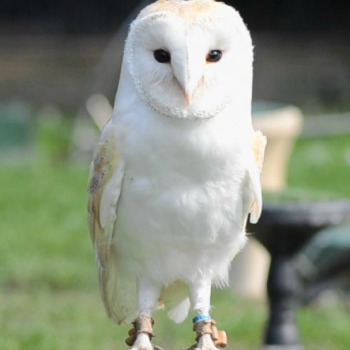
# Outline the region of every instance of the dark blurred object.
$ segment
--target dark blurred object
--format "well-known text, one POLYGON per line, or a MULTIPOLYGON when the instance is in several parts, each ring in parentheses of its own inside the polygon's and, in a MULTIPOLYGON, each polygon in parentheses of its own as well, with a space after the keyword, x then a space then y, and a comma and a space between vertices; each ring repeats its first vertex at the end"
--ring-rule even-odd
POLYGON ((140 2, 136 0, 125 1, 125 2, 114 0, 86 0, 79 2, 65 0, 61 1, 41 0, 29 0, 24 2, 21 0, 1 0, 0 24, 0 29, 3 34, 11 33, 22 34, 80 34, 105 33, 115 31, 127 15, 140 2))
MULTIPOLYGON (((26 34, 31 31, 42 33, 62 33, 71 34, 104 33, 116 30, 125 17, 142 1, 134 0, 127 1, 107 0, 86 0, 79 2, 65 0, 61 1, 41 0, 2 0, 0 16, 2 34, 15 31, 22 34, 26 34)), ((225 1, 238 9, 249 26, 254 31, 267 31, 296 33, 337 32, 344 35, 350 32, 349 20, 350 16, 350 2, 345 0, 297 0, 293 1, 269 0, 256 1, 252 0, 225 1)))
POLYGON ((334 228, 326 229, 318 234, 297 254, 294 261, 294 265, 303 285, 302 301, 306 304, 312 303, 320 297, 326 291, 330 289, 347 289, 350 285, 350 222, 334 228))
MULTIPOLYGON (((274 204, 265 203, 259 223, 254 226, 255 236, 265 247, 271 255, 271 263, 267 283, 267 287, 269 303, 269 318, 265 334, 265 346, 287 346, 293 349, 302 349, 297 326, 296 311, 304 293, 304 286, 294 265, 293 260, 298 252, 321 230, 339 225, 350 219, 350 202, 345 200, 330 202, 282 202, 274 204)), ((324 263, 323 270, 334 274, 343 268, 343 257, 339 261, 335 258, 324 263)), ((349 258, 349 252, 344 256, 349 258)))
POLYGON ((350 33, 349 19, 350 11, 350 2, 346 0, 296 0, 292 1, 282 0, 263 0, 259 1, 249 0, 235 0, 229 2, 240 10, 247 23, 251 24, 250 26, 253 31, 269 31, 289 33, 303 33, 307 32, 310 33, 339 32, 344 34, 344 32, 350 33))

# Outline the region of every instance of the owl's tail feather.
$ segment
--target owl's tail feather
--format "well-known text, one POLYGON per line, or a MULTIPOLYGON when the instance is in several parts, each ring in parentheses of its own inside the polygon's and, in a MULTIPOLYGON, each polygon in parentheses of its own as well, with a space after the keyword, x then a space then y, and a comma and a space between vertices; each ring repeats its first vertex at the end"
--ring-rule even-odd
MULTIPOLYGON (((130 278, 130 271, 123 267, 121 260, 115 255, 113 250, 110 250, 110 260, 104 267, 100 264, 98 264, 100 288, 102 298, 106 310, 109 317, 117 324, 130 323, 137 317, 137 279, 130 278)), ((168 313, 169 318, 176 323, 180 323, 184 321, 188 315, 190 308, 190 304, 188 288, 185 283, 177 281, 163 288, 161 292, 161 299, 158 306, 165 307, 170 310, 168 313)))
POLYGON ((162 289, 161 297, 163 304, 166 308, 170 310, 168 313, 169 318, 176 323, 180 323, 184 321, 188 315, 191 306, 190 301, 188 296, 189 294, 188 288, 186 284, 179 281, 173 283, 162 289))
POLYGON ((189 312, 190 306, 191 305, 190 302, 189 298, 187 298, 183 300, 177 305, 168 312, 168 315, 170 319, 176 323, 182 323, 187 317, 189 312))
POLYGON ((128 323, 132 322, 137 315, 136 303, 137 297, 137 289, 136 282, 130 278, 129 274, 118 266, 113 260, 103 268, 99 267, 99 278, 101 295, 107 313, 111 320, 117 324, 128 323))

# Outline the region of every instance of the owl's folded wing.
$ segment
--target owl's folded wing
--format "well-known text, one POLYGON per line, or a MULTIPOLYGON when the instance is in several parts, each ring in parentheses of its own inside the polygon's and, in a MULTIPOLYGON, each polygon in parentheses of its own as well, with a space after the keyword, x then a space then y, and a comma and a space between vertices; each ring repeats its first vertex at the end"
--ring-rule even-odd
POLYGON ((262 200, 261 185, 260 176, 262 169, 264 158, 264 154, 267 141, 265 136, 259 131, 255 131, 253 138, 253 151, 254 161, 251 167, 248 172, 249 176, 249 186, 251 190, 253 195, 253 199, 251 204, 250 213, 250 223, 257 223, 262 211, 262 200))
POLYGON ((88 209, 89 215, 89 224, 90 232, 96 253, 96 257, 99 274, 101 292, 108 311, 108 293, 109 273, 111 262, 112 247, 115 223, 117 218, 117 206, 121 191, 124 172, 124 162, 119 151, 114 126, 109 122, 104 129, 95 153, 91 167, 89 189, 88 209))

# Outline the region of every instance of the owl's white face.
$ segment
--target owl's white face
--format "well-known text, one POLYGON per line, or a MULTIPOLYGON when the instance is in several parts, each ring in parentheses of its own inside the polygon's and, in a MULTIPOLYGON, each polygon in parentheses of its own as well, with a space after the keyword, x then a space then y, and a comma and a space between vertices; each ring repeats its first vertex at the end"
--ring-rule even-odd
POLYGON ((213 117, 222 111, 225 107, 236 99, 241 99, 243 103, 250 103, 252 84, 252 46, 249 33, 238 13, 232 7, 208 0, 208 4, 215 4, 212 9, 204 9, 192 8, 198 0, 191 1, 171 1, 178 7, 176 11, 159 9, 142 14, 132 23, 126 43, 125 58, 128 69, 139 94, 150 106, 160 114, 172 117, 197 119, 213 117))

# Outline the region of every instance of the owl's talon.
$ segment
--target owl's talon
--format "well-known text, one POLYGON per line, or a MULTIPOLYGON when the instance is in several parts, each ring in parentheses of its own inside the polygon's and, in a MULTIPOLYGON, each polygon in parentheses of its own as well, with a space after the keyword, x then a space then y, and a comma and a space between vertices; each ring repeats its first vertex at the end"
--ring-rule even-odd
POLYGON ((144 333, 139 333, 141 334, 138 334, 134 343, 130 349, 131 350, 154 350, 154 348, 148 335, 144 333))
POLYGON ((225 332, 217 329, 215 320, 206 320, 204 321, 198 322, 194 324, 194 330, 197 334, 196 341, 197 343, 186 350, 221 350, 226 348, 227 344, 227 337, 225 332))
POLYGON ((150 344, 151 345, 143 344, 139 344, 141 345, 136 345, 134 346, 130 349, 128 350, 165 350, 159 346, 150 344))
POLYGON ((155 350, 156 348, 152 346, 151 340, 154 336, 153 328, 154 320, 150 317, 144 316, 140 316, 132 323, 133 327, 128 333, 129 337, 125 340, 127 345, 131 346, 131 350, 155 350))

